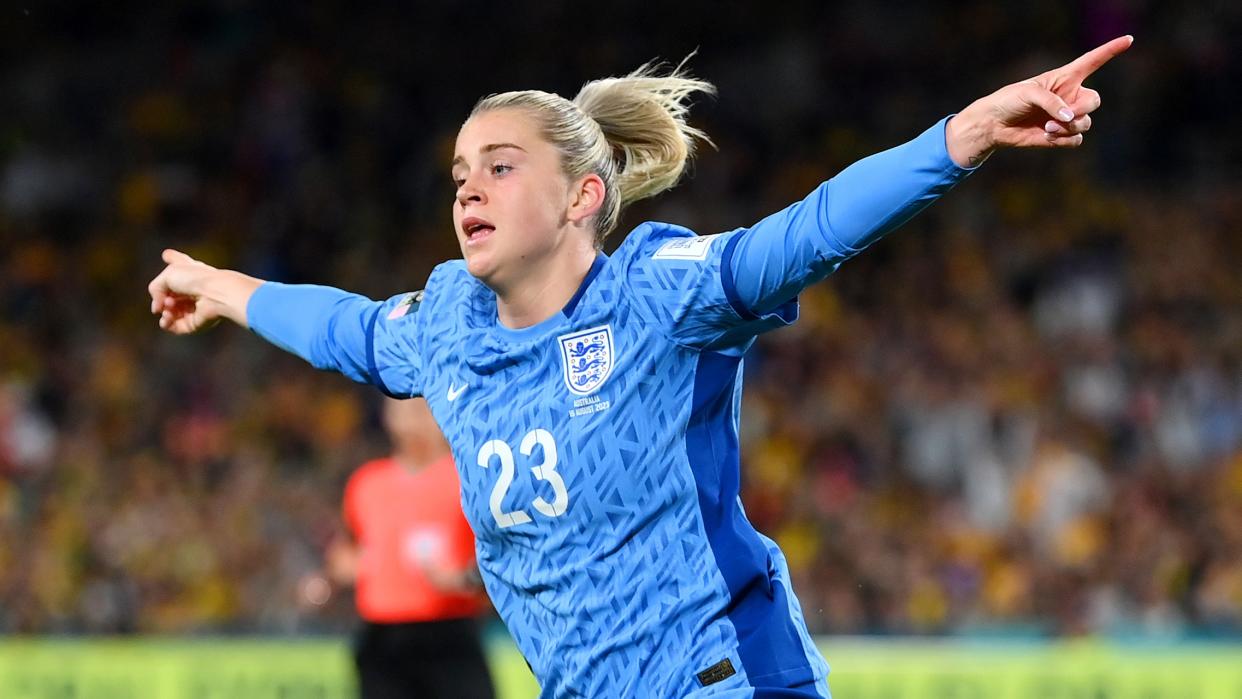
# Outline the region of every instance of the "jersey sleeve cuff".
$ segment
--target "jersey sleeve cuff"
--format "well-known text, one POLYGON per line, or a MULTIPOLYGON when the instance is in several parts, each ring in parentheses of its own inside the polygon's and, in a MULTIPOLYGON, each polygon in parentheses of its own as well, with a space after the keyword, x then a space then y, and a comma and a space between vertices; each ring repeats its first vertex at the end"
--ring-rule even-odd
POLYGON ((924 136, 934 135, 938 137, 934 139, 937 156, 942 162, 941 171, 953 178, 954 182, 959 181, 977 170, 982 166, 982 162, 972 167, 964 167, 956 163, 949 154, 947 140, 947 126, 950 120, 958 114, 954 113, 944 117, 926 132, 924 136))
POLYGON ((733 271, 732 259, 737 245, 745 233, 732 236, 728 241, 721 255, 720 270, 722 288, 729 305, 740 318, 748 323, 758 322, 762 325, 769 325, 773 328, 789 325, 796 321, 798 314, 798 305, 796 296, 769 312, 761 316, 748 307, 737 292, 733 271))
POLYGON ((282 304, 282 291, 287 285, 266 280, 252 293, 247 303, 246 312, 247 327, 261 337, 284 350, 305 357, 298 349, 305 351, 309 348, 299 348, 289 341, 290 333, 281 332, 282 304))

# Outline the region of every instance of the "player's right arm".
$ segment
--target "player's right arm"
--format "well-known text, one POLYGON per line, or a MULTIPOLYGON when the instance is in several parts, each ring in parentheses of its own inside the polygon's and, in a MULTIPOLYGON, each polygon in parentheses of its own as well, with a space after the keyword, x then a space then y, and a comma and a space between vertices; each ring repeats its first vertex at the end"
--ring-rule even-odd
POLYGON ((151 297, 151 312, 159 316, 159 327, 175 334, 190 334, 211 326, 223 318, 247 328, 246 307, 250 298, 263 281, 234 271, 218 269, 196 260, 179 251, 168 249, 162 253, 166 268, 149 283, 148 290, 151 297))
MULTIPOLYGON (((406 368, 382 377, 376 349, 376 326, 381 314, 402 304, 406 295, 381 302, 330 287, 311 285, 288 285, 260 280, 234 271, 214 268, 173 249, 162 254, 167 267, 149 284, 152 314, 158 314, 160 327, 175 334, 190 334, 226 319, 251 330, 273 344, 300 357, 319 369, 336 371, 358 382, 376 385, 389 394, 408 395, 416 392, 408 380, 415 375, 406 368), (394 386, 394 376, 407 378, 394 386)), ((393 339, 387 336, 380 341, 390 350, 393 339)), ((412 362, 416 353, 403 352, 412 362)))

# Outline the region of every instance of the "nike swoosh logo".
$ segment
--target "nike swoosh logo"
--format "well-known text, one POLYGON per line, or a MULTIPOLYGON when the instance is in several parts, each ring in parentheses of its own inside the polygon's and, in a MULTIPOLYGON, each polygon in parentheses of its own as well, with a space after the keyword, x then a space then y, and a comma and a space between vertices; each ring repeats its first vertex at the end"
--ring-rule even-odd
POLYGON ((447 393, 447 400, 451 402, 455 401, 467 388, 469 384, 464 384, 459 387, 450 384, 447 393))

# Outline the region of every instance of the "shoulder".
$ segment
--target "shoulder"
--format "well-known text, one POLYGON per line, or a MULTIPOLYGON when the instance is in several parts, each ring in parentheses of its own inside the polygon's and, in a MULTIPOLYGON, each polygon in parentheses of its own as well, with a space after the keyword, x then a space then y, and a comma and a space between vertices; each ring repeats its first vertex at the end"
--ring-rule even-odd
POLYGON ((353 471, 347 483, 346 490, 356 490, 383 478, 393 466, 392 460, 388 458, 381 458, 366 462, 353 471))
POLYGON ((653 221, 649 221, 641 224, 632 230, 614 253, 614 257, 627 262, 650 258, 662 252, 665 247, 672 249, 698 239, 694 231, 679 225, 653 221))
POLYGON ((449 315, 446 311, 471 294, 480 283, 467 271, 463 260, 453 260, 441 264, 434 268, 423 289, 394 296, 388 299, 381 309, 379 318, 395 331, 406 326, 426 328, 429 323, 442 322, 449 315))
POLYGON ((438 264, 433 270, 428 281, 429 288, 436 284, 457 284, 472 281, 478 281, 467 271, 465 259, 453 259, 438 264))
POLYGON ((463 297, 462 291, 482 284, 467 271, 465 260, 456 259, 444 262, 436 266, 430 275, 424 288, 425 302, 430 305, 441 306, 463 297))
POLYGON ((432 469, 456 474, 455 460, 450 452, 431 464, 432 469))
POLYGON ((449 454, 430 465, 427 471, 435 477, 437 481, 443 482, 454 487, 458 485, 459 478, 454 458, 449 454))
POLYGON ((718 257, 723 244, 717 244, 728 234, 699 235, 687 228, 673 224, 657 222, 646 222, 635 228, 618 248, 614 255, 626 271, 645 267, 657 262, 661 267, 697 267, 718 257))

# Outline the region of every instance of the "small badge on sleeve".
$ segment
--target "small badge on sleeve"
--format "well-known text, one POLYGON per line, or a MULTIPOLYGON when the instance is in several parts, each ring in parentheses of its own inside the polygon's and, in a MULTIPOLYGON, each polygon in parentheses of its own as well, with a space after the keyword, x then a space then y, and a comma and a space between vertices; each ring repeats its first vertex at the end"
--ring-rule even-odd
POLYGON ((702 261, 706 259, 710 247, 713 242, 720 234, 713 235, 678 238, 669 241, 664 244, 652 255, 652 259, 691 260, 702 261))
POLYGON ((737 673, 729 658, 726 658, 718 663, 698 673, 697 677, 701 685, 705 687, 723 681, 737 673))
POLYGON ((387 316, 387 320, 394 320, 403 317, 412 311, 416 311, 421 303, 425 292, 421 290, 409 294, 399 302, 390 312, 387 316))

